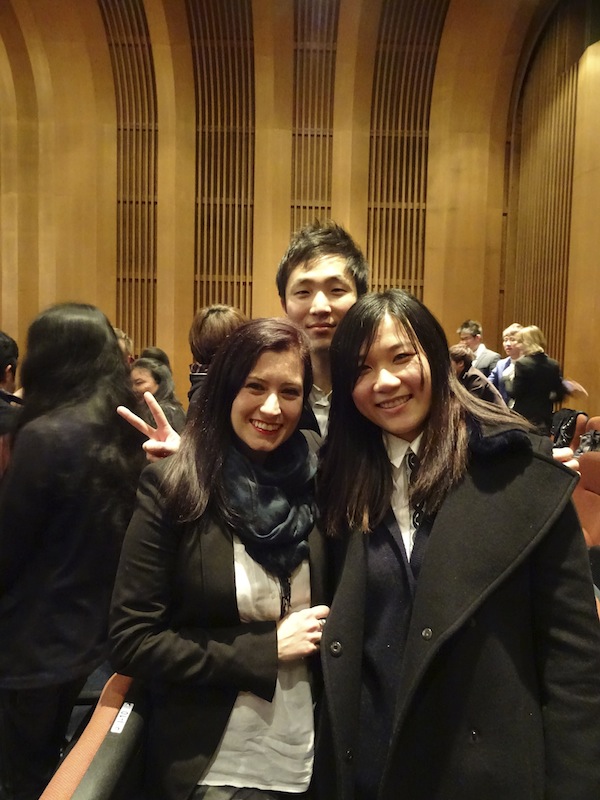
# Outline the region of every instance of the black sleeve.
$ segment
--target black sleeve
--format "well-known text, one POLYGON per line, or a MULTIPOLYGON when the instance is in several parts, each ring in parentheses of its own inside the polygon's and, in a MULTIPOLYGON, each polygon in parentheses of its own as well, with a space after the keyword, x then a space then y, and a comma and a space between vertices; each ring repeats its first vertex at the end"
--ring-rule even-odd
POLYGON ((278 669, 276 629, 276 622, 241 623, 230 627, 209 628, 191 625, 178 629, 173 622, 174 587, 183 577, 180 571, 185 569, 179 557, 180 527, 172 523, 164 511, 160 487, 160 472, 151 466, 142 473, 135 510, 126 535, 116 580, 111 611, 111 626, 112 664, 118 672, 147 680, 194 684, 249 691, 270 701, 274 693, 278 669))

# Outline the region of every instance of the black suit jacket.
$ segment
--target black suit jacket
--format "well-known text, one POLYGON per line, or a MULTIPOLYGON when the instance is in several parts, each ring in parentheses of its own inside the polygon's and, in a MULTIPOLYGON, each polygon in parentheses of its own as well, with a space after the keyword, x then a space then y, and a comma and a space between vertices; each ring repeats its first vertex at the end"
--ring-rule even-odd
MULTIPOLYGON (((270 701, 274 694, 278 669, 275 621, 242 623, 237 610, 232 535, 213 523, 200 532, 197 524, 173 525, 165 511, 160 486, 164 462, 160 462, 145 469, 140 482, 137 505, 126 536, 115 587, 111 618, 112 662, 117 671, 145 681, 149 689, 151 710, 147 748, 146 778, 150 795, 165 800, 187 799, 217 748, 239 691, 247 691, 270 701)), ((316 529, 309 535, 312 605, 327 601, 322 537, 316 529)))
POLYGON ((545 435, 549 434, 552 422, 553 402, 562 400, 566 392, 562 382, 561 368, 558 362, 550 358, 544 353, 536 353, 531 355, 519 358, 515 363, 515 373, 511 391, 511 395, 514 399, 514 410, 519 413, 535 425, 545 435))
MULTIPOLYGON (((584 539, 570 497, 577 476, 545 456, 524 448, 505 452, 492 459, 473 456, 467 477, 448 495, 435 519, 418 581, 403 663, 398 664, 398 691, 391 745, 378 796, 379 800, 566 800, 594 800, 600 796, 600 633, 584 539)), ((326 699, 316 749, 315 784, 317 800, 354 800, 354 757, 359 737, 370 733, 358 730, 363 632, 372 622, 364 616, 367 536, 356 532, 339 546, 337 588, 321 646, 326 699)))

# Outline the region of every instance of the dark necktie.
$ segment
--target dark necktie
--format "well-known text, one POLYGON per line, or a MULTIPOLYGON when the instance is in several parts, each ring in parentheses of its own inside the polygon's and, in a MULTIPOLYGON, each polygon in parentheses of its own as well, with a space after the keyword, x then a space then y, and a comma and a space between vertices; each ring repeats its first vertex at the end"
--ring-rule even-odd
MULTIPOLYGON (((416 580, 421 567, 429 533, 429 526, 424 524, 424 511, 422 503, 418 503, 413 506, 412 519, 415 530, 415 534, 412 551, 410 559, 410 567, 416 580)), ((409 482, 413 481, 419 465, 419 460, 415 453, 409 448, 407 452, 407 462, 409 473, 409 482)))

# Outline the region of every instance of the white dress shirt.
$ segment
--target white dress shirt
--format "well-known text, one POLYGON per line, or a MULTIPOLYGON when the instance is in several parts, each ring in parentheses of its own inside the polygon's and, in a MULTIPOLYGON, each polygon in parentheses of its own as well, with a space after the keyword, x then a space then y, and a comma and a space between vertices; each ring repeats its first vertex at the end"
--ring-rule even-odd
POLYGON ((407 453, 409 449, 418 457, 422 434, 418 435, 412 443, 384 431, 383 438, 387 453, 392 465, 393 487, 391 499, 391 507, 399 527, 402 537, 407 557, 410 561, 416 530, 413 523, 413 517, 408 498, 409 478, 409 471, 407 453))

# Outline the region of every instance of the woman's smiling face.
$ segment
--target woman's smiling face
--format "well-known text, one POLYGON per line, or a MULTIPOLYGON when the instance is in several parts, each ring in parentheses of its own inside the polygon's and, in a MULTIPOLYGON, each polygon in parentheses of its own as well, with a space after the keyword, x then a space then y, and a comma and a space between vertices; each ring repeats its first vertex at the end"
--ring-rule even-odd
POLYGON ((231 409, 231 423, 241 451, 252 460, 260 463, 292 435, 298 424, 303 405, 303 383, 304 369, 299 354, 294 350, 287 350, 282 352, 264 351, 255 363, 234 400, 231 409))
POLYGON ((416 349, 403 327, 395 318, 387 314, 380 324, 372 344, 365 357, 352 393, 353 400, 359 412, 380 428, 409 442, 414 440, 423 430, 431 409, 431 373, 429 364, 422 349, 416 349))

